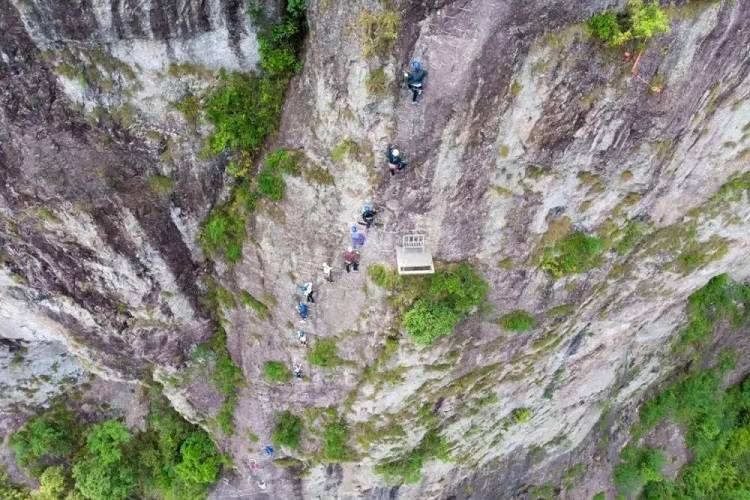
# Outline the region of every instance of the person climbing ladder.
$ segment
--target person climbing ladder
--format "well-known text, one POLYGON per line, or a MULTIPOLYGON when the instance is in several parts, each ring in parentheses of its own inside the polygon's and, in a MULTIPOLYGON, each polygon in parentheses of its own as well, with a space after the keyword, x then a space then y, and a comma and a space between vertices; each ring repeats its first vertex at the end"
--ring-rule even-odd
POLYGON ((428 72, 422 68, 421 63, 417 60, 413 60, 410 65, 411 71, 405 71, 404 74, 407 86, 412 93, 412 104, 418 104, 418 97, 423 91, 424 80, 427 76, 428 72))

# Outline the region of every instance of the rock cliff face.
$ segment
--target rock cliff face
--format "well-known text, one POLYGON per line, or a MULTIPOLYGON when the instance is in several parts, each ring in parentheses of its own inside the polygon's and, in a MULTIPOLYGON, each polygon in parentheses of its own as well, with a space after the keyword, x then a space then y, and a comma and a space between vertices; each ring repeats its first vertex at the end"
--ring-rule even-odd
MULTIPOLYGON (((750 147, 750 3, 696 1, 672 8, 671 32, 650 42, 633 77, 621 52, 606 50, 589 38, 581 22, 614 3, 482 0, 398 2, 398 38, 393 51, 378 57, 363 56, 362 12, 383 12, 380 2, 310 1, 303 71, 290 84, 280 130, 267 145, 303 151, 306 164, 332 173, 333 183, 289 176, 285 201, 263 205, 247 222, 248 235, 241 263, 208 265, 197 241, 200 223, 226 192, 225 156, 208 159, 199 152, 209 125, 193 130, 171 103, 212 86, 211 69, 254 70, 259 48, 245 4, 228 0, 143 2, 93 0, 66 7, 57 1, 0 1, 0 236, 3 266, 0 276, 0 418, 43 403, 92 371, 110 380, 138 381, 154 373, 179 411, 210 429, 234 461, 235 471, 214 489, 215 498, 514 498, 529 495, 529 486, 557 481, 569 466, 586 463, 590 473, 564 496, 581 499, 608 488, 606 455, 596 444, 603 431, 617 437, 646 391, 688 361, 670 348, 685 320, 685 298, 720 272, 744 281, 750 274, 750 212, 747 176, 750 147), (401 330, 387 293, 360 274, 343 272, 339 258, 363 202, 375 204, 382 224, 370 230, 361 265, 393 264, 401 234, 423 233, 437 261, 470 261, 490 285, 487 304, 430 347, 416 347, 401 330), (224 436, 211 424, 221 405, 189 352, 215 328, 200 299, 207 274, 236 295, 245 290, 269 306, 268 319, 249 308, 225 309, 228 350, 247 382, 239 391, 234 436, 224 436), (543 250, 573 230, 601 236, 608 243, 597 267, 556 279, 539 266, 543 250), (333 339, 344 362, 329 370, 310 364, 295 337, 296 283, 313 280, 319 290, 306 328, 312 340, 333 339), (447 441, 452 461, 425 461, 418 483, 393 487, 373 471, 376 464, 410 454, 431 430, 447 441), (256 470, 261 444, 269 440, 276 411, 304 412, 308 426, 291 469, 265 460, 256 470), (353 432, 350 444, 358 459, 338 465, 321 463, 317 408, 334 407, 353 432), (418 106, 393 82, 379 95, 365 83, 379 69, 387 81, 400 80, 401 64, 416 57, 430 70, 426 90, 418 106), (263 362, 301 363, 306 378, 277 386, 263 380, 263 362), (497 318, 519 308, 536 317, 537 327, 520 334, 503 331, 497 318), (411 160, 405 173, 389 177, 382 152, 392 142, 411 160), (334 284, 322 281, 322 262, 335 263, 334 284)), ((715 342, 747 354, 744 338, 727 336, 715 342)), ((749 367, 741 355, 738 373, 749 367)))

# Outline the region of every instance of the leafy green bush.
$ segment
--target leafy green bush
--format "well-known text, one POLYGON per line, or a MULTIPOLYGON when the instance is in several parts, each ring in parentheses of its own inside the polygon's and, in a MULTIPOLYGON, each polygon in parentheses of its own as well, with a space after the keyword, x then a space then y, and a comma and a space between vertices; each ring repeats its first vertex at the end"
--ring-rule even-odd
POLYGON ((301 418, 288 411, 285 411, 276 415, 276 424, 273 430, 271 440, 277 446, 283 446, 293 449, 299 448, 300 437, 304 426, 301 418))
POLYGON ((400 22, 400 17, 397 11, 390 10, 380 12, 366 11, 361 14, 358 19, 358 23, 363 39, 363 55, 368 58, 373 57, 383 57, 388 55, 392 50, 398 37, 398 30, 400 22))
POLYGON ((522 332, 533 328, 536 324, 535 318, 525 311, 521 310, 515 310, 500 317, 500 324, 505 330, 517 332, 522 332))
POLYGON ((380 463, 375 467, 375 471, 383 476, 390 482, 398 484, 412 484, 417 483, 421 480, 422 474, 422 468, 425 461, 431 459, 438 459, 446 462, 449 458, 447 444, 436 431, 430 430, 424 436, 419 445, 404 456, 394 460, 380 463))
POLYGON ((264 364, 264 373, 265 377, 268 381, 285 383, 291 380, 292 374, 286 365, 279 361, 266 361, 264 364))
POLYGON ((541 268, 557 278, 570 274, 585 272, 599 264, 599 256, 603 248, 603 239, 593 236, 589 236, 584 233, 577 231, 557 242, 552 246, 545 248, 542 259, 541 268))
MULTIPOLYGON (((69 479, 66 475, 63 466, 58 465, 56 466, 48 467, 41 475, 39 479, 40 484, 38 490, 34 496, 37 500, 56 500, 65 498, 67 492, 71 490, 71 486, 69 483, 69 479)), ((0 498, 6 498, 1 496, 0 498)))
POLYGON ((404 315, 402 324, 409 333, 415 343, 426 345, 433 343, 438 338, 451 333, 459 320, 459 316, 448 306, 437 302, 430 302, 426 300, 418 300, 404 315))
MULTIPOLYGON (((78 417, 66 410, 57 409, 34 418, 28 422, 46 420, 66 424, 61 440, 70 442, 60 459, 61 465, 47 467, 41 475, 39 488, 32 496, 40 500, 132 498, 204 498, 208 485, 218 477, 218 470, 225 461, 205 432, 181 418, 155 388, 150 391, 149 413, 146 430, 134 436, 118 421, 112 420, 90 425, 84 432, 86 440, 78 439, 81 432, 78 417), (50 416, 56 412, 65 416, 50 416)), ((13 497, 10 490, 5 490, 0 476, 0 498, 30 500, 31 495, 13 497)))
POLYGON ((254 310, 260 319, 265 320, 270 317, 270 312, 268 307, 264 303, 257 299, 248 292, 244 290, 240 292, 240 300, 247 306, 254 310))
POLYGON ((311 364, 326 368, 333 368, 342 364, 344 360, 341 359, 338 355, 338 348, 334 339, 321 339, 316 341, 313 347, 308 354, 308 359, 311 364))
POLYGON ((56 408, 31 419, 20 429, 10 437, 10 445, 14 452, 18 464, 36 476, 42 473, 43 469, 50 464, 58 462, 73 451, 79 438, 77 425, 73 413, 63 408, 56 408))
POLYGON ((233 263, 239 261, 242 255, 242 245, 246 236, 245 223, 244 217, 239 216, 232 210, 225 206, 212 211, 204 223, 200 235, 200 240, 207 253, 216 253, 223 250, 227 261, 233 263))
POLYGON ((395 270, 387 268, 388 267, 378 264, 374 264, 367 267, 367 272, 370 279, 378 286, 390 290, 394 290, 401 283, 401 278, 395 270))
POLYGON ((367 77, 365 83, 368 94, 375 96, 382 97, 388 95, 390 81, 384 70, 382 67, 370 72, 367 77))
POLYGON ((613 47, 621 46, 627 42, 632 41, 642 44, 655 36, 669 31, 669 17, 656 1, 644 3, 643 0, 629 0, 624 11, 616 13, 611 11, 606 11, 591 18, 588 24, 592 36, 613 47))
POLYGON ((0 497, 4 500, 30 500, 33 498, 29 492, 25 487, 14 485, 10 480, 10 478, 1 464, 0 467, 0 497))
POLYGON ((460 320, 472 312, 484 299, 488 291, 488 284, 468 264, 457 264, 440 267, 436 273, 427 277, 416 277, 402 278, 392 271, 380 265, 369 266, 368 273, 373 282, 394 292, 388 300, 403 313, 402 324, 416 343, 429 344, 438 338, 451 333, 460 320))
POLYGON ((258 180, 258 190, 263 194, 273 201, 281 201, 284 197, 285 187, 285 183, 282 176, 264 169, 259 173, 258 180))
POLYGON ((349 435, 349 431, 343 421, 331 423, 327 425, 324 430, 324 443, 323 456, 326 460, 336 462, 344 461, 349 455, 346 445, 349 435))
POLYGON ((665 461, 663 454, 652 448, 638 448, 630 445, 623 448, 620 455, 621 463, 616 466, 614 470, 614 480, 619 492, 624 495, 631 497, 635 494, 646 484, 650 482, 656 482, 664 480, 661 471, 665 461))
POLYGON ((198 433, 196 432, 189 435, 183 442, 180 447, 181 462, 175 466, 175 471, 180 478, 187 482, 202 484, 211 484, 217 480, 223 461, 221 456, 217 454, 217 450, 215 445, 206 433, 198 433))
POLYGON ((94 499, 110 499, 117 500, 129 498, 136 491, 137 482, 136 471, 126 458, 125 454, 126 450, 125 446, 131 441, 132 437, 126 427, 116 420, 109 420, 91 427, 86 437, 86 445, 82 454, 76 459, 72 472, 76 487, 84 497, 94 499))
POLYGON ((737 328, 750 318, 750 286, 731 281, 725 273, 714 277, 701 288, 689 296, 687 309, 688 323, 681 333, 679 343, 680 348, 692 344, 700 344, 711 337, 717 325, 722 321, 729 321, 732 326, 737 328))

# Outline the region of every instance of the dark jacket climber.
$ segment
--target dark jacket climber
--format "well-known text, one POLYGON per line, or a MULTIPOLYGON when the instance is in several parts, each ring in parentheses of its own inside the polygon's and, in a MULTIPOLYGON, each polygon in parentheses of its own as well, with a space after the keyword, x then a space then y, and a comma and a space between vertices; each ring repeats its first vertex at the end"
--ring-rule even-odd
POLYGON ((374 221, 375 216, 377 212, 369 205, 364 205, 362 211, 362 219, 366 228, 370 228, 374 221))
POLYGON ((407 86, 412 92, 412 104, 417 104, 418 97, 423 91, 424 80, 427 76, 428 72, 422 68, 421 63, 415 60, 410 63, 411 71, 405 71, 404 75, 406 79, 407 86))
POLYGON ((345 268, 348 274, 351 270, 358 272, 359 263, 360 257, 359 253, 354 251, 352 247, 348 247, 347 251, 345 252, 343 256, 345 264, 345 268))
POLYGON ((396 170, 401 171, 409 164, 400 157, 400 151, 396 148, 389 146, 387 152, 386 152, 389 164, 390 173, 395 176, 396 170))

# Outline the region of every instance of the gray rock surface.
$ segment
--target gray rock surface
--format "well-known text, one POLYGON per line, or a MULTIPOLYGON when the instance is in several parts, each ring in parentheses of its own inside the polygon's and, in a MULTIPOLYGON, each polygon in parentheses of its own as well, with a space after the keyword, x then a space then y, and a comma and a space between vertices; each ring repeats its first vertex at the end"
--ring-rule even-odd
MULTIPOLYGON (((529 496, 530 486, 557 481, 568 466, 585 463, 593 475, 564 496, 583 499, 612 486, 597 472, 599 421, 606 406, 611 433, 622 432, 643 394, 684 362, 670 347, 684 321, 685 298, 717 273, 747 280, 750 214, 746 190, 718 191, 735 176, 747 171, 750 160, 750 3, 714 2, 700 8, 672 7, 671 32, 649 44, 634 78, 620 52, 604 50, 589 39, 581 22, 613 2, 469 1, 398 2, 401 22, 395 51, 383 59, 363 58, 358 18, 363 10, 382 11, 379 1, 341 2, 311 1, 304 69, 290 86, 281 129, 268 146, 301 149, 309 164, 326 168, 336 179, 331 187, 290 176, 283 204, 263 204, 249 222, 243 262, 230 268, 219 261, 211 271, 226 289, 265 298, 272 316, 265 321, 249 308, 226 310, 229 349, 248 383, 240 390, 234 437, 215 436, 233 458, 235 470, 215 487, 214 498, 515 498, 529 496), (383 226, 372 229, 363 251, 363 268, 374 263, 392 264, 401 234, 424 232, 437 261, 470 261, 490 284, 489 303, 432 346, 418 349, 402 334, 385 292, 368 281, 365 272, 345 274, 339 258, 364 201, 380 207, 383 226), (319 463, 319 428, 306 431, 300 451, 279 451, 302 460, 306 474, 261 459, 260 448, 269 440, 275 411, 334 406, 349 424, 359 461, 337 465, 319 463), (651 231, 628 252, 607 251, 597 269, 555 280, 537 266, 544 239, 564 226, 605 235, 637 218, 646 222, 651 231), (426 461, 418 484, 392 486, 373 471, 373 465, 412 450, 427 431, 427 417, 449 443, 454 462, 426 461), (293 334, 296 283, 312 280, 318 288, 317 302, 306 326, 312 339, 334 338, 346 364, 328 371, 309 365, 293 334), (415 56, 431 71, 421 103, 413 107, 406 92, 394 84, 385 97, 367 95, 367 73, 382 67, 392 79, 415 56), (270 386, 262 377, 263 361, 303 362, 305 379, 270 386), (514 308, 528 310, 540 321, 535 329, 518 335, 501 330, 496 319, 514 308), (382 153, 389 143, 398 144, 410 161, 407 171, 391 179, 382 153), (684 273, 677 257, 696 246, 710 258, 684 273), (330 153, 346 139, 357 143, 357 151, 336 162, 330 153), (396 335, 399 348, 376 365, 387 337, 396 335), (334 284, 322 281, 322 262, 336 263, 334 284), (514 424, 511 415, 522 407, 532 411, 529 421, 514 424), (569 314, 552 320, 550 309, 570 303, 569 314), (387 435, 398 424, 404 435, 387 435)), ((198 156, 206 126, 195 136, 169 103, 213 84, 206 74, 169 75, 170 62, 250 71, 257 61, 257 44, 242 2, 131 2, 94 0, 73 17, 57 2, 0 0, 0 237, 5 265, 0 280, 1 383, 15 389, 4 394, 6 408, 22 399, 22 388, 58 360, 59 380, 91 370, 109 380, 136 381, 154 373, 181 414, 210 428, 220 403, 187 360, 191 347, 208 337, 213 327, 200 302, 200 277, 209 271, 195 239, 200 222, 223 193, 222 156, 208 161, 198 156), (86 86, 58 70, 66 60, 99 67, 103 78, 86 86), (176 179, 169 195, 152 190, 148 179, 159 172, 176 179), (22 342, 35 369, 20 376, 12 360, 22 342), (106 107, 118 120, 90 120, 95 107, 106 107), (131 120, 122 120, 122 107, 132 106, 131 120)), ((53 377, 28 404, 42 404, 60 385, 53 377)), ((739 338, 719 338, 718 344, 748 352, 739 338)))

